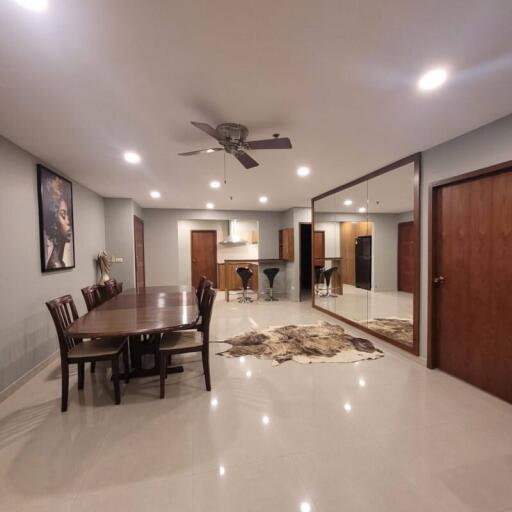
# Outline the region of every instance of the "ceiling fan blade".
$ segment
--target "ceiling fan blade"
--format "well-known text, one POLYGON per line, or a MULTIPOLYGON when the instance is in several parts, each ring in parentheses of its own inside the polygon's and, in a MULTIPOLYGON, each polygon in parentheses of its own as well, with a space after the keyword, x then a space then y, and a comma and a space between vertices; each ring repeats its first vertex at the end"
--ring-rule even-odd
POLYGON ((187 152, 182 153, 178 153, 179 156, 190 156, 205 153, 211 153, 221 151, 224 149, 222 148, 207 148, 209 149, 204 149, 187 152))
POLYGON ((233 153, 233 156, 247 169, 249 169, 255 167, 259 165, 254 159, 245 152, 243 151, 238 151, 235 153, 233 153))
POLYGON ((206 123, 196 122, 191 122, 191 124, 198 128, 217 140, 218 140, 218 136, 215 128, 206 123))
POLYGON ((286 137, 287 138, 277 138, 260 140, 252 141, 247 141, 248 148, 253 150, 258 149, 291 149, 292 147, 290 139, 286 137))

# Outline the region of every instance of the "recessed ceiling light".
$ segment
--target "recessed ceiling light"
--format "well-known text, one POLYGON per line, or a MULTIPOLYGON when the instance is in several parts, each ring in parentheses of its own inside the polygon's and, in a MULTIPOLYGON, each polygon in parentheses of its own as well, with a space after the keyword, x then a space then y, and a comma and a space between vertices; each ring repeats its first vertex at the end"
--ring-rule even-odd
POLYGON ((249 378, 252 376, 252 373, 249 369, 246 373, 246 377, 249 378))
POLYGON ((300 512, 311 512, 311 507, 309 503, 307 502, 302 502, 300 506, 300 512))
POLYGON ((269 417, 267 415, 264 415, 262 418, 262 423, 266 425, 267 423, 268 425, 270 420, 269 417))
POLYGON ((359 213, 364 213, 366 212, 366 208, 364 207, 360 207, 358 210, 359 213))
POLYGON ((220 467, 219 465, 219 474, 220 476, 224 476, 225 474, 225 467, 221 465, 220 467))
POLYGON ((207 149, 206 152, 207 153, 211 153, 215 152, 215 150, 210 148, 211 149, 207 149))
POLYGON ((442 85, 446 81, 448 74, 445 69, 438 68, 430 71, 426 73, 422 76, 418 82, 418 88, 422 90, 431 90, 436 88, 442 85))
POLYGON ((297 175, 301 177, 304 177, 309 175, 310 174, 310 170, 308 167, 302 166, 297 169, 297 175))
POLYGON ((347 403, 344 404, 344 409, 346 412, 350 412, 352 409, 352 408, 351 404, 347 402, 347 403))
POLYGON ((16 3, 22 7, 28 10, 30 10, 36 12, 41 12, 45 10, 48 6, 48 0, 15 0, 16 3))
POLYGON ((218 406, 218 400, 219 399, 215 398, 211 400, 211 406, 214 408, 218 406))
POLYGON ((347 206, 349 206, 353 204, 353 201, 349 199, 348 199, 344 201, 344 205, 347 206))
POLYGON ((221 184, 218 180, 214 180, 210 182, 210 187, 214 189, 216 189, 220 188, 221 184))
POLYGON ((359 382, 359 386, 361 387, 365 387, 366 385, 366 383, 364 379, 362 378, 360 378, 358 382, 359 382))
POLYGON ((214 204, 210 202, 206 203, 206 208, 208 209, 212 209, 214 208, 214 204))
POLYGON ((125 161, 131 164, 137 164, 141 162, 141 158, 139 154, 135 152, 131 151, 126 151, 123 156, 125 161))
POLYGON ((161 193, 158 191, 155 190, 150 192, 150 196, 155 199, 157 199, 161 197, 161 193))
POLYGON ((266 196, 262 196, 259 198, 259 202, 262 203, 267 203, 268 201, 268 197, 266 196))

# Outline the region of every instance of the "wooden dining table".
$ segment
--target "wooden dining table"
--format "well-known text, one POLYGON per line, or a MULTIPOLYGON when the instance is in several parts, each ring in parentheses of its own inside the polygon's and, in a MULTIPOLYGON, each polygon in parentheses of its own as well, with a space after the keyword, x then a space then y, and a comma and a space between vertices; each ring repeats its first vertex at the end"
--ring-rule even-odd
MULTIPOLYGON (((146 369, 142 367, 142 358, 144 354, 152 353, 156 356, 160 335, 166 332, 192 327, 198 316, 198 307, 195 288, 188 286, 155 286, 136 289, 128 289, 115 296, 73 322, 65 333, 74 338, 96 338, 129 337, 130 343, 131 376, 140 377, 159 374, 158 362, 159 358, 155 356, 155 364, 152 368, 146 369)), ((172 373, 183 371, 182 366, 169 366, 167 372, 172 373)))

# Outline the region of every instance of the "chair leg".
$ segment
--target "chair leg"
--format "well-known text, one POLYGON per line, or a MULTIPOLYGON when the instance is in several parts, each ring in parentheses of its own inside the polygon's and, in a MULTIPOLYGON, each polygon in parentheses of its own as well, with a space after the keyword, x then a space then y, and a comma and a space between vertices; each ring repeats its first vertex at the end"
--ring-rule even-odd
POLYGON ((119 357, 117 356, 112 359, 112 368, 114 388, 115 402, 115 404, 120 404, 121 400, 120 394, 119 371, 119 357))
POLYGON ((66 413, 68 406, 68 400, 69 378, 69 366, 67 361, 61 361, 62 386, 61 405, 61 411, 66 413))
POLYGON ((128 344, 126 344, 124 349, 123 350, 123 365, 125 376, 125 383, 129 383, 130 379, 130 370, 129 359, 128 344))
POLYGON ((208 346, 207 348, 203 348, 202 353, 202 358, 203 368, 205 376, 205 382, 207 391, 211 391, 210 371, 209 366, 209 353, 208 346))
POLYGON ((90 365, 90 370, 91 374, 94 374, 95 372, 96 366, 96 362, 94 361, 92 361, 90 365))
POLYGON ((166 360, 166 356, 165 352, 160 352, 160 365, 159 363, 160 369, 160 397, 162 400, 165 396, 165 382, 167 370, 166 360))
POLYGON ((78 363, 78 389, 81 390, 84 388, 84 379, 85 367, 85 363, 78 363))

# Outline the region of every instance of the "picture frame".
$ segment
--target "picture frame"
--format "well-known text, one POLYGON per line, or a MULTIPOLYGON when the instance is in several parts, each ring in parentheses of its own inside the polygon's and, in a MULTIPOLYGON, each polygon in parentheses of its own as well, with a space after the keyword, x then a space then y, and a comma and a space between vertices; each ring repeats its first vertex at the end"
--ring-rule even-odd
POLYGON ((71 269, 75 268, 74 213, 73 208, 73 187, 71 181, 63 177, 41 164, 37 164, 37 175, 40 247, 41 270, 44 273, 71 269))

